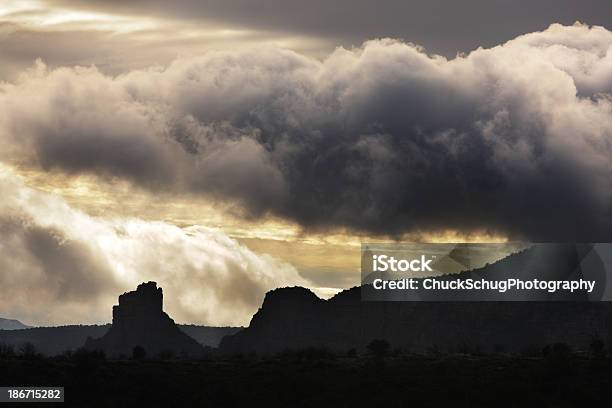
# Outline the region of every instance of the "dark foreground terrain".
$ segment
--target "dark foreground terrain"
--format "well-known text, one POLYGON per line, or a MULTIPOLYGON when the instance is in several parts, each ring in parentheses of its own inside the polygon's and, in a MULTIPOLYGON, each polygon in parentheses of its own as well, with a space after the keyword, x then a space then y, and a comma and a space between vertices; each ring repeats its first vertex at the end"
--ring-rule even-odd
MULTIPOLYGON (((53 327, 39 327, 16 330, 0 330, 0 344, 6 344, 11 345, 15 348, 19 348, 24 343, 32 343, 38 351, 48 356, 57 355, 69 350, 76 350, 84 345, 88 337, 98 338, 106 334, 112 325, 77 325, 53 327)), ((192 325, 177 325, 179 329, 204 346, 217 347, 223 337, 237 332, 241 328, 229 327, 212 327, 192 325)))
POLYGON ((323 406, 346 407, 362 406, 379 407, 435 406, 472 407, 519 407, 530 406, 547 407, 610 406, 609 391, 612 387, 612 361, 599 343, 592 346, 590 351, 572 352, 565 344, 556 344, 540 350, 511 355, 502 353, 485 355, 475 352, 439 353, 434 350, 424 355, 409 354, 381 347, 359 354, 352 350, 344 354, 333 354, 321 349, 312 349, 296 352, 286 352, 264 357, 253 354, 229 357, 213 356, 198 360, 150 360, 138 355, 126 360, 107 360, 101 353, 83 351, 50 358, 43 357, 30 350, 13 353, 5 349, 0 360, 0 385, 65 386, 66 403, 57 406, 93 407, 150 406, 175 407, 206 406, 210 407, 241 406, 323 406))

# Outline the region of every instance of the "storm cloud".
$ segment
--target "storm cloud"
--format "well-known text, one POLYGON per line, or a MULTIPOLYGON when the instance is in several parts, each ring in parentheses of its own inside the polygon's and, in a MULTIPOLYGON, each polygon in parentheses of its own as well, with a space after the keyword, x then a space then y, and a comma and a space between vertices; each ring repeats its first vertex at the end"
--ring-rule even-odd
POLYGON ((544 31, 523 35, 504 44, 451 59, 433 55, 416 46, 389 39, 370 41, 355 49, 338 48, 323 61, 278 48, 211 52, 202 56, 176 60, 167 67, 133 71, 112 78, 91 67, 48 69, 41 63, 12 83, 3 83, 0 90, 0 154, 5 162, 14 157, 45 169, 122 178, 150 189, 200 194, 239 204, 249 217, 274 214, 313 229, 340 228, 392 236, 407 232, 445 230, 485 230, 533 240, 573 240, 600 241, 609 239, 612 229, 611 197, 612 143, 612 32, 602 27, 554 25, 544 31))

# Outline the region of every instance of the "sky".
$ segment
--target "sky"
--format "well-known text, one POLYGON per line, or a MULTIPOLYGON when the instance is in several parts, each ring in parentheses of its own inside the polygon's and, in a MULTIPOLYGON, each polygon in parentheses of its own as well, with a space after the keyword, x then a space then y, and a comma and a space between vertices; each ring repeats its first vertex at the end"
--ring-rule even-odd
POLYGON ((611 238, 612 102, 612 9, 603 1, 366 1, 302 2, 269 0, 239 1, 8 1, 0 3, 0 285, 8 296, 0 297, 0 315, 35 325, 108 322, 117 295, 147 280, 155 280, 165 289, 165 308, 178 322, 214 325, 247 325, 267 290, 280 286, 305 285, 323 298, 359 283, 360 242, 455 242, 556 241, 605 242, 611 238))

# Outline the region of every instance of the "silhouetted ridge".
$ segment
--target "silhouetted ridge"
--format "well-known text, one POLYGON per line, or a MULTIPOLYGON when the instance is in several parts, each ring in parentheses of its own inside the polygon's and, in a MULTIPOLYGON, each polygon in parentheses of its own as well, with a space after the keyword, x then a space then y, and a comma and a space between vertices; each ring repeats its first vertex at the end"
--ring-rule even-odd
POLYGON ((325 301, 319 298, 309 290, 301 287, 291 287, 272 290, 267 293, 261 307, 252 318, 249 328, 241 331, 232 336, 227 336, 222 339, 220 346, 233 351, 243 351, 243 344, 256 344, 255 349, 265 351, 283 350, 288 347, 300 348, 310 346, 313 342, 317 343, 316 331, 312 329, 318 325, 320 316, 325 306, 325 301))
POLYGON ((10 319, 0 318, 0 330, 13 330, 26 329, 30 327, 24 324, 19 321, 14 319, 10 319))
MULTIPOLYGON (((16 350, 25 343, 31 343, 42 355, 52 356, 60 354, 66 351, 73 351, 83 346, 89 337, 96 339, 105 335, 112 328, 109 323, 104 325, 74 325, 50 327, 38 327, 16 330, 0 330, 0 344, 12 345, 16 350)), ((212 327, 192 325, 176 325, 180 330, 204 346, 217 347, 224 336, 233 334, 242 328, 234 327, 212 327)))
MULTIPOLYGON (((612 304, 608 302, 501 302, 497 301, 481 302, 444 302, 408 301, 390 302, 362 301, 360 286, 341 292, 327 301, 319 299, 306 289, 292 288, 278 289, 267 294, 262 306, 254 316, 249 327, 232 336, 225 337, 220 344, 221 351, 226 353, 255 351, 264 353, 311 347, 324 347, 342 352, 354 348, 362 350, 374 339, 385 339, 393 346, 415 351, 425 351, 434 347, 455 350, 468 346, 487 351, 498 349, 517 351, 534 346, 538 347, 557 342, 565 342, 577 348, 586 348, 594 337, 602 338, 608 345, 612 340, 612 304)), ((485 276, 491 279, 501 279, 512 276, 528 279, 536 276, 574 278, 581 273, 581 263, 590 250, 589 245, 559 245, 522 251, 482 268, 460 273, 463 278, 485 276)), ((594 257, 590 262, 598 263, 594 257)))
POLYGON ((163 296, 162 289, 157 287, 156 282, 147 282, 139 285, 135 291, 125 293, 119 296, 119 304, 113 307, 113 321, 110 330, 101 338, 96 340, 88 339, 85 346, 89 349, 100 349, 110 356, 130 356, 135 346, 143 347, 148 356, 156 356, 162 353, 170 353, 187 356, 197 356, 202 354, 204 350, 200 344, 179 329, 172 319, 163 310, 163 296))
POLYGON ((266 293, 262 306, 267 306, 272 307, 276 306, 299 305, 315 304, 321 301, 313 292, 305 288, 296 286, 296 287, 281 288, 272 290, 266 293))

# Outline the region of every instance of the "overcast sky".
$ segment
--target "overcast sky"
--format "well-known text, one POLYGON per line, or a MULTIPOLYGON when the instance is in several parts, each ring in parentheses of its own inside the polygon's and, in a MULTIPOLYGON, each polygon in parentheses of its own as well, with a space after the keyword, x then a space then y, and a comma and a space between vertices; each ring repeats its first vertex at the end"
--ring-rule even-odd
POLYGON ((502 43, 524 33, 543 29, 554 23, 572 24, 576 21, 584 21, 590 24, 605 25, 612 21, 612 8, 606 0, 464 0, 457 1, 439 0, 336 0, 332 1, 320 0, 307 1, 289 0, 239 0, 235 1, 215 0, 179 0, 171 2, 163 0, 143 0, 89 1, 59 0, 50 3, 64 6, 94 10, 100 12, 150 16, 158 18, 173 18, 202 25, 224 26, 289 35, 320 38, 330 45, 359 46, 363 41, 376 38, 389 37, 402 39, 423 45, 432 52, 453 56, 458 52, 468 52, 480 46, 489 47, 502 43))
POLYGON ((178 321, 211 324, 246 324, 267 290, 282 285, 305 285, 324 296, 358 283, 359 242, 401 239, 431 241, 607 241, 612 239, 612 54, 611 9, 602 1, 444 1, 402 2, 174 1, 8 1, 0 3, 0 222, 0 285, 14 295, 0 300, 0 313, 32 324, 109 321, 112 298, 142 281, 154 279, 167 289, 168 310, 178 321))
POLYGON ((252 46, 273 45, 289 48, 322 58, 338 46, 359 47, 366 40, 389 37, 421 45, 429 52, 453 57, 459 52, 468 52, 480 47, 490 47, 501 44, 522 34, 545 29, 552 23, 572 24, 578 20, 593 25, 609 26, 612 19, 612 8, 606 0, 465 0, 459 1, 437 0, 384 0, 378 1, 356 0, 315 1, 277 0, 201 0, 120 0, 114 1, 46 0, 4 0, 0 6, 1 23, 0 30, 0 76, 11 78, 37 58, 42 58, 51 65, 95 64, 105 72, 113 74, 158 63, 166 64, 178 56, 197 55, 207 50, 252 46))

